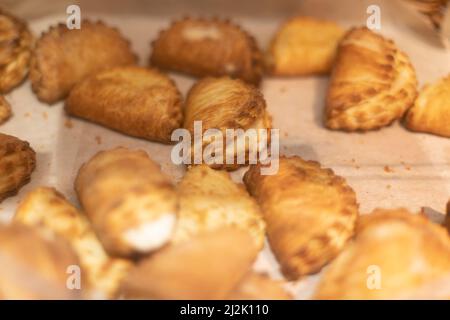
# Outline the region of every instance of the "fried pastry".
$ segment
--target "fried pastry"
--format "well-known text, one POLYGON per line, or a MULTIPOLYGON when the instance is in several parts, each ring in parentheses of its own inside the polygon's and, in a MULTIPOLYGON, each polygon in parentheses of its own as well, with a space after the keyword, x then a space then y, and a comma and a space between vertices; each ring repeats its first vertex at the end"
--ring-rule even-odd
POLYGON ((386 39, 380 35, 364 27, 351 29, 340 42, 336 59, 332 73, 326 101, 326 118, 325 123, 328 128, 336 130, 353 131, 364 131, 376 129, 386 126, 395 120, 401 118, 407 109, 412 105, 417 93, 417 83, 415 71, 407 55, 398 49, 392 40, 386 39))
POLYGON ((218 77, 226 75, 235 78, 239 78, 245 81, 256 85, 260 82, 263 71, 263 57, 253 37, 239 27, 226 20, 210 19, 212 20, 188 18, 175 22, 166 30, 162 31, 157 39, 152 43, 153 51, 150 59, 150 63, 160 68, 189 74, 197 77, 212 76, 218 77))
POLYGON ((175 226, 177 210, 177 201, 175 189, 170 180, 160 171, 160 167, 148 157, 147 153, 141 150, 131 150, 120 147, 111 150, 99 152, 80 168, 75 181, 75 189, 79 199, 99 239, 108 253, 114 256, 130 257, 139 254, 147 253, 160 247, 170 240, 175 226))
POLYGON ((33 42, 33 37, 26 23, 20 19, 0 9, 0 93, 6 93, 10 91, 24 80, 27 75, 33 42))
POLYGON ((28 142, 23 141, 13 136, 0 133, 0 201, 4 200, 6 197, 15 195, 22 186, 29 182, 32 173, 35 168, 36 158, 34 150, 29 146, 28 142))
MULTIPOLYGON (((343 251, 330 265, 323 276, 315 294, 315 298, 320 299, 400 299, 420 293, 422 294, 428 285, 444 278, 450 276, 450 239, 444 229, 421 215, 414 215, 404 209, 384 210, 378 209, 371 214, 362 216, 357 227, 355 240, 347 245, 343 251)), ((429 296, 425 298, 450 298, 450 291, 448 287, 443 296, 429 296)))
MULTIPOLYGON (((210 161, 209 164, 203 156, 201 158, 202 163, 207 163, 212 167, 216 169, 221 169, 234 170, 249 163, 249 152, 251 147, 257 145, 260 141, 259 135, 256 142, 249 142, 244 138, 240 140, 235 136, 232 147, 226 145, 226 129, 240 129, 244 130, 251 129, 271 129, 271 118, 267 111, 265 100, 261 92, 254 87, 240 80, 226 77, 221 78, 206 78, 199 81, 189 90, 184 109, 184 122, 183 127, 190 131, 193 138, 195 134, 195 121, 201 121, 202 133, 210 129, 217 129, 222 132, 223 144, 222 161, 210 161), (245 159, 241 165, 237 159, 238 154, 245 154, 245 159), (227 163, 228 152, 231 152, 233 163, 227 163)), ((210 145, 214 142, 215 137, 209 139, 203 135, 203 147, 210 145)), ((195 149, 194 144, 190 151, 194 153, 195 149)), ((193 154, 192 158, 195 163, 195 155, 193 154)))
POLYGON ((88 288, 85 292, 85 296, 96 299, 111 298, 116 297, 120 283, 131 266, 131 262, 122 259, 112 258, 107 255, 84 214, 67 201, 64 196, 53 188, 45 187, 39 187, 26 195, 19 205, 14 218, 16 222, 24 224, 37 229, 46 234, 55 235, 66 240, 72 247, 79 257, 81 266, 86 275, 86 284, 88 288))
POLYGON ((255 259, 258 252, 249 234, 234 228, 227 227, 210 233, 205 233, 179 244, 167 246, 139 262, 124 281, 123 292, 125 298, 138 299, 180 299, 185 300, 225 299, 228 295, 247 273, 255 259))
POLYGON ((334 174, 332 170, 322 168, 317 162, 304 160, 297 156, 288 158, 282 156, 279 161, 279 172, 274 175, 261 175, 261 165, 251 165, 244 177, 244 181, 249 191, 257 200, 261 207, 266 226, 269 243, 274 254, 281 266, 281 270, 288 279, 294 280, 304 275, 317 272, 340 252, 347 240, 352 237, 358 214, 358 207, 355 194, 342 178, 334 174))
POLYGON ((267 69, 270 74, 282 76, 290 76, 320 74, 326 74, 330 72, 334 61, 338 44, 344 34, 344 30, 334 22, 307 17, 296 17, 285 22, 277 32, 270 45, 266 58, 267 69))
POLYGON ((181 95, 172 80, 164 74, 156 70, 132 66, 127 66, 110 69, 96 74, 87 78, 76 85, 71 91, 65 104, 66 111, 71 115, 88 120, 129 135, 165 143, 171 142, 171 134, 173 130, 180 127, 182 123, 182 116, 181 95))
POLYGON ((0 94, 0 124, 2 124, 8 120, 11 116, 12 114, 11 107, 7 100, 2 96, 0 94))
POLYGON ((66 25, 62 23, 52 27, 39 38, 31 58, 30 71, 30 78, 33 90, 41 101, 51 104, 65 98, 75 84, 87 76, 103 70, 117 66, 130 65, 137 63, 137 58, 131 50, 129 42, 120 33, 117 29, 108 26, 101 22, 92 22, 83 20, 80 29, 68 29, 66 25))
POLYGON ((428 85, 422 89, 414 103, 413 107, 409 109, 405 119, 405 123, 407 128, 413 131, 424 132, 430 133, 446 137, 450 137, 450 75, 434 84, 428 85))
POLYGON ((254 272, 249 272, 241 281, 237 286, 227 297, 227 299, 232 300, 289 300, 293 298, 283 289, 281 281, 277 281, 270 278, 267 275, 254 272))
POLYGON ((0 225, 0 299, 76 299, 82 297, 82 288, 68 288, 69 278, 71 274, 67 272, 71 266, 79 266, 78 260, 75 254, 67 243, 58 238, 46 238, 34 229, 23 225, 14 224, 8 226, 0 225))
POLYGON ((189 239, 198 234, 219 229, 228 226, 234 226, 248 233, 252 236, 255 246, 261 249, 263 247, 265 235, 265 229, 259 207, 254 199, 250 197, 244 187, 233 182, 227 172, 214 170, 205 165, 191 167, 178 185, 179 205, 180 206, 177 223, 173 238, 173 242, 178 243, 189 239))

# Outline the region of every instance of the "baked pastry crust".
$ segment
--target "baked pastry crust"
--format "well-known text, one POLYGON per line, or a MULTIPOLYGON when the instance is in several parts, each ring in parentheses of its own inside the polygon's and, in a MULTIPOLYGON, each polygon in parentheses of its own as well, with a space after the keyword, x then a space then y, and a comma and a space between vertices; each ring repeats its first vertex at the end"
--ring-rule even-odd
POLYGON ((31 175, 35 168, 36 158, 34 150, 30 147, 29 143, 12 136, 0 133, 0 201, 4 200, 7 197, 15 195, 22 186, 29 182, 31 175))
POLYGON ((405 123, 407 128, 413 131, 426 132, 446 137, 450 137, 450 74, 448 76, 431 85, 426 85, 420 92, 412 107, 409 110, 405 118, 405 123))
POLYGON ((0 94, 0 124, 2 124, 8 120, 12 115, 11 107, 7 100, 2 96, 0 94))
POLYGON ((335 22, 308 17, 301 16, 292 18, 285 22, 280 28, 272 40, 266 58, 266 63, 269 73, 278 76, 291 76, 321 74, 326 74, 330 72, 333 64, 337 49, 338 43, 344 34, 344 30, 339 26, 335 22))
POLYGON ((366 131, 380 128, 388 125, 397 119, 401 118, 414 101, 417 93, 417 83, 415 71, 407 55, 398 49, 392 40, 387 39, 377 34, 364 27, 351 29, 344 37, 339 46, 336 61, 333 69, 326 101, 326 126, 330 129, 349 131, 366 131))
MULTIPOLYGON (((354 242, 348 244, 344 250, 330 265, 325 272, 315 294, 315 298, 320 299, 400 299, 408 297, 420 296, 429 283, 441 280, 450 275, 450 238, 442 227, 436 224, 419 214, 415 215, 404 209, 383 210, 379 209, 370 214, 362 216, 359 221, 354 242), (380 289, 368 288, 369 266, 376 266, 380 273, 380 289)), ((433 295, 421 298, 450 298, 450 287, 444 292, 439 296, 433 295)))
POLYGON ((28 69, 33 43, 33 36, 28 27, 27 23, 16 17, 0 9, 0 93, 6 93, 10 91, 24 80, 28 73, 28 69))
POLYGON ((269 243, 274 254, 280 264, 283 274, 289 279, 294 280, 304 275, 317 272, 340 252, 348 239, 352 237, 358 214, 358 207, 355 194, 342 178, 334 174, 332 170, 321 168, 319 163, 312 161, 307 161, 295 156, 289 158, 281 157, 279 161, 279 172, 274 175, 260 175, 261 165, 251 165, 244 177, 244 181, 249 191, 257 200, 261 207, 266 226, 269 243))
POLYGON ((94 22, 83 20, 80 29, 68 29, 64 23, 53 26, 38 39, 31 58, 30 77, 33 90, 41 101, 51 104, 65 98, 75 84, 86 77, 99 71, 117 66, 130 65, 136 64, 137 58, 131 50, 129 41, 125 39, 117 29, 106 25, 102 21, 94 22))
POLYGON ((65 103, 65 109, 68 114, 88 120, 129 135, 170 144, 172 131, 182 126, 182 106, 181 95, 175 84, 169 77, 155 69, 150 69, 132 66, 119 67, 100 72, 85 79, 74 86, 65 103))
POLYGON ((212 76, 218 77, 227 75, 234 78, 239 78, 256 85, 260 82, 263 72, 263 57, 254 38, 238 26, 226 20, 214 19, 200 19, 187 18, 174 22, 168 29, 161 31, 158 37, 152 44, 151 64, 163 69, 171 70, 189 74, 197 77, 212 76))
POLYGON ((254 272, 249 272, 241 281, 237 286, 227 297, 227 299, 232 300, 290 300, 292 299, 291 295, 286 292, 282 286, 282 281, 273 280, 267 275, 254 272))

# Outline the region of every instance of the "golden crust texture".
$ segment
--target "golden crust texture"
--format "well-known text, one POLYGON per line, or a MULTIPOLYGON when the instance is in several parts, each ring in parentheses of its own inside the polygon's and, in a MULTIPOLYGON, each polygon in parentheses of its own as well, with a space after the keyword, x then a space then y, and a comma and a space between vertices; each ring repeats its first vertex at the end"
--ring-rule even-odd
POLYGON ((33 37, 26 23, 13 15, 7 13, 0 9, 0 93, 6 93, 10 91, 24 80, 27 75, 33 42, 33 37))
POLYGON ((181 95, 172 80, 164 74, 156 70, 132 66, 127 66, 110 69, 96 74, 87 78, 76 85, 71 91, 65 104, 66 111, 71 115, 88 120, 129 135, 170 144, 171 132, 182 125, 182 108, 181 95))
POLYGON ((129 42, 123 37, 117 29, 108 26, 101 22, 91 22, 84 19, 80 29, 68 29, 66 25, 62 23, 52 27, 39 38, 31 58, 30 73, 30 78, 33 90, 42 102, 53 103, 66 97, 75 84, 86 77, 99 71, 117 66, 132 65, 138 60, 131 50, 129 42))
POLYGON ((175 189, 170 180, 160 170, 159 165, 152 161, 143 150, 131 150, 121 147, 99 152, 80 168, 75 181, 75 189, 79 199, 96 233, 109 255, 128 257, 149 252, 158 248, 169 241, 174 228, 177 211, 177 201, 175 189))
POLYGON ((334 61, 338 44, 344 34, 344 30, 339 26, 333 22, 309 17, 295 17, 285 22, 277 32, 270 45, 266 58, 267 69, 270 74, 281 76, 290 76, 320 74, 326 74, 330 72, 334 61))
POLYGON ((401 118, 407 109, 412 105, 417 93, 417 81, 414 69, 405 53, 399 50, 392 40, 388 40, 364 27, 351 29, 344 37, 339 46, 336 61, 333 69, 326 102, 326 126, 331 129, 349 131, 364 131, 376 129, 386 126, 395 120, 401 118))
POLYGON ((180 244, 167 246, 139 262, 124 281, 123 292, 125 298, 138 299, 201 299, 225 299, 247 273, 255 259, 258 251, 248 233, 229 227, 213 232, 200 235, 180 244))
POLYGON ((244 181, 250 193, 256 198, 262 209, 266 227, 269 243, 274 254, 281 266, 281 270, 286 277, 293 280, 305 275, 317 272, 338 254, 348 239, 352 237, 358 214, 358 207, 355 194, 342 178, 334 174, 332 170, 321 168, 317 162, 305 161, 298 157, 281 157, 279 161, 279 172, 274 175, 260 175, 261 165, 252 165, 244 177, 244 181))
POLYGON ((448 285, 450 274, 450 239, 443 228, 420 215, 414 215, 404 209, 384 210, 378 209, 371 214, 361 217, 357 229, 355 240, 347 245, 343 252, 330 264, 320 282, 315 295, 316 299, 406 299, 410 298, 437 299, 450 298, 450 286, 442 287, 438 284, 446 279, 448 285))
POLYGON ((241 281, 237 286, 227 297, 227 299, 232 300, 290 300, 293 298, 283 289, 281 281, 274 280, 266 275, 253 272, 249 272, 241 281))
POLYGON ((4 200, 6 197, 15 195, 22 186, 29 182, 32 173, 35 168, 36 158, 34 150, 29 146, 28 142, 23 141, 13 136, 0 133, 0 201, 4 200))
POLYGON ((166 30, 160 32, 159 37, 152 43, 153 51, 150 59, 150 63, 161 68, 190 74, 198 77, 211 76, 217 77, 227 75, 234 78, 239 78, 256 85, 261 81, 263 70, 263 57, 253 37, 239 27, 226 20, 210 19, 212 20, 187 18, 175 22, 166 30))
POLYGON ((11 116, 12 114, 11 107, 7 100, 2 96, 0 94, 0 124, 2 124, 8 120, 11 116))
POLYGON ((73 299, 80 298, 82 291, 77 289, 71 290, 66 285, 69 275, 67 271, 70 266, 79 266, 78 261, 76 256, 69 245, 63 240, 56 238, 45 238, 35 230, 26 226, 17 224, 6 226, 0 224, 0 299, 73 299))
POLYGON ((450 137, 450 75, 434 84, 425 86, 421 91, 414 103, 413 107, 409 109, 405 119, 405 123, 407 128, 414 131, 426 132, 446 137, 450 137))
MULTIPOLYGON (((238 79, 233 79, 226 77, 220 78, 205 78, 197 82, 190 90, 187 97, 184 109, 184 122, 183 127, 187 129, 191 132, 191 137, 194 137, 194 121, 201 121, 203 134, 207 129, 216 129, 220 130, 225 141, 226 135, 226 129, 271 129, 271 118, 266 107, 266 103, 262 94, 257 88, 238 79)), ((211 163, 210 166, 216 169, 221 169, 234 170, 248 163, 249 148, 257 144, 259 140, 254 143, 249 143, 244 140, 241 147, 246 149, 241 151, 236 136, 233 141, 235 142, 235 161, 231 164, 225 162, 226 156, 223 154, 223 163, 211 163), (239 165, 236 158, 239 151, 245 154, 245 163, 239 165)), ((203 142, 204 147, 212 142, 214 138, 209 139, 204 137, 203 142)), ((226 144, 223 140, 224 154, 225 152, 226 144)), ((201 159, 203 164, 205 159, 201 159)))
POLYGON ((243 231, 248 232, 252 237, 256 247, 261 248, 263 247, 265 235, 265 226, 260 211, 259 207, 254 199, 250 197, 244 187, 233 182, 227 172, 214 170, 205 165, 195 166, 190 168, 181 181, 178 186, 179 205, 180 207, 177 224, 173 238, 173 242, 178 243, 189 239, 201 233, 208 232, 212 232, 223 227, 230 226, 236 227, 243 231))
POLYGON ((446 216, 444 221, 444 225, 447 230, 450 236, 450 199, 447 204, 446 216))
POLYGON ((45 234, 56 235, 66 240, 72 247, 79 257, 82 269, 85 273, 87 289, 84 294, 91 298, 115 298, 121 281, 125 276, 132 264, 128 261, 109 257, 103 248, 86 217, 76 208, 65 199, 65 197, 53 188, 45 187, 39 187, 26 195, 19 205, 14 218, 15 221, 37 229, 45 234))

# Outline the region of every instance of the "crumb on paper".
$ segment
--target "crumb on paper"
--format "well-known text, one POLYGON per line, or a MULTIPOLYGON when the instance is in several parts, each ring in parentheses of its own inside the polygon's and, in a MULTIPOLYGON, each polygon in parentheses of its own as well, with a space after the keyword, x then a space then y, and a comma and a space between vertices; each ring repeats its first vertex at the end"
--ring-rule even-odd
POLYGON ((284 137, 288 137, 288 132, 284 131, 283 134, 284 137))
POLYGON ((31 117, 31 113, 29 112, 25 112, 24 115, 25 118, 27 118, 31 117))
POLYGON ((99 143, 99 146, 102 142, 102 137, 98 135, 94 137, 96 138, 95 139, 98 145, 99 143))
POLYGON ((386 187, 386 189, 389 189, 387 190, 391 189, 392 186, 389 184, 387 184, 386 187))
POLYGON ((44 111, 42 114, 43 117, 46 121, 48 119, 48 115, 47 112, 44 111))
POLYGON ((407 165, 406 163, 402 161, 401 164, 404 166, 405 170, 410 171, 411 170, 411 166, 407 165))
POLYGON ((387 173, 391 173, 395 171, 390 167, 388 166, 384 166, 384 171, 387 173))
POLYGON ((280 93, 284 93, 288 90, 287 89, 285 86, 283 86, 281 87, 280 88, 280 93))
POLYGON ((72 123, 71 119, 67 118, 65 121, 64 126, 69 129, 73 128, 73 121, 72 123))

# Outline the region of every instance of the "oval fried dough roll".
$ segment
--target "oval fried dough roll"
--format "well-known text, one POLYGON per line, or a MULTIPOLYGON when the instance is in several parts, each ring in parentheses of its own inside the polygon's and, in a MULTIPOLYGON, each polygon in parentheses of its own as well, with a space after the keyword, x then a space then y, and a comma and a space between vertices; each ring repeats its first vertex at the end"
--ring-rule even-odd
POLYGON ((412 105, 417 93, 417 81, 414 69, 405 53, 399 50, 392 40, 388 40, 364 27, 351 29, 344 37, 339 46, 337 56, 332 73, 326 101, 326 126, 331 129, 349 131, 364 131, 376 129, 386 126, 395 120, 401 118, 407 109, 412 105))
POLYGON ((131 50, 129 42, 123 37, 117 29, 108 26, 101 22, 92 22, 83 20, 80 29, 68 29, 66 24, 61 23, 52 27, 39 38, 32 55, 30 69, 30 78, 33 90, 42 102, 53 103, 65 98, 75 84, 87 76, 96 72, 116 66, 135 64, 137 59, 131 50))
POLYGON ((4 200, 6 197, 15 195, 22 186, 29 182, 31 175, 35 168, 36 158, 34 150, 30 147, 29 143, 12 136, 0 133, 0 201, 4 200))
POLYGON ((172 131, 180 127, 182 122, 181 95, 172 80, 164 74, 154 69, 149 69, 131 66, 119 67, 104 71, 87 78, 76 85, 71 91, 65 105, 66 111, 71 115, 88 120, 129 135, 169 144, 172 131))
POLYGON ((293 298, 283 289, 281 281, 274 280, 266 275, 253 272, 249 272, 241 281, 236 287, 227 297, 227 299, 232 300, 290 300, 293 298))
POLYGON ((258 251, 254 245, 252 239, 248 233, 229 227, 212 232, 202 234, 187 241, 176 245, 172 244, 141 260, 124 281, 123 292, 125 298, 138 299, 185 299, 190 300, 225 299, 235 287, 249 271, 257 255, 258 251))
POLYGON ((434 84, 425 86, 419 94, 412 108, 410 108, 406 116, 406 120, 405 122, 408 129, 421 132, 426 132, 446 137, 450 137, 450 75, 434 84))
POLYGON ((335 57, 338 44, 344 33, 344 30, 334 22, 307 17, 295 17, 284 23, 273 38, 266 59, 269 73, 281 76, 289 76, 319 74, 325 74, 330 72, 335 57))
POLYGON ((152 161, 143 150, 131 150, 120 147, 111 150, 99 152, 81 167, 75 181, 75 189, 79 199, 98 237, 109 254, 128 257, 149 252, 158 248, 170 240, 175 225, 177 210, 176 192, 170 180, 160 170, 159 165, 152 161))
POLYGON ((12 114, 11 107, 7 100, 2 96, 0 94, 0 124, 4 123, 5 122, 10 118, 12 114))
MULTIPOLYGON (((315 294, 315 298, 320 299, 403 299, 416 294, 426 288, 428 283, 432 283, 448 277, 450 272, 450 239, 443 228, 420 215, 413 215, 404 209, 386 210, 377 209, 371 214, 362 216, 358 225, 355 240, 347 245, 343 251, 330 265, 323 276, 315 294)), ((421 298, 450 298, 450 289, 448 286, 444 296, 429 296, 421 298)))
POLYGON ((0 9, 0 93, 7 93, 23 81, 27 74, 33 42, 33 37, 26 23, 18 18, 0 9))
POLYGON ((81 298, 81 294, 83 287, 79 290, 68 289, 67 285, 70 274, 66 273, 69 267, 79 265, 77 257, 70 246, 64 241, 58 238, 46 238, 34 229, 23 225, 14 224, 8 226, 0 225, 0 299, 72 299, 81 298))
MULTIPOLYGON (((226 129, 271 129, 271 118, 267 111, 266 103, 262 94, 257 88, 242 81, 237 79, 231 79, 227 77, 220 78, 206 78, 199 81, 189 90, 184 109, 184 122, 183 127, 187 129, 191 132, 191 137, 194 137, 194 121, 201 121, 202 128, 203 132, 209 129, 216 129, 221 130, 224 139, 223 143, 224 149, 226 148, 226 129)), ((223 168, 229 170, 234 170, 248 163, 249 146, 256 146, 259 140, 248 143, 245 139, 239 142, 236 138, 233 140, 235 143, 234 153, 232 149, 224 150, 233 153, 234 163, 226 163, 226 155, 223 155, 223 161, 220 163, 211 163, 210 166, 217 169, 223 168), (245 154, 245 163, 239 165, 236 158, 238 154, 245 154)), ((211 143, 211 140, 204 138, 203 142, 205 146, 211 143)), ((202 164, 206 161, 202 158, 202 164)))
POLYGON ((298 157, 285 158, 281 157, 279 161, 279 172, 274 175, 260 175, 261 165, 252 165, 244 177, 244 181, 250 193, 256 198, 262 209, 270 246, 281 266, 281 270, 286 277, 293 280, 305 275, 317 272, 340 252, 345 243, 353 235, 354 227, 358 214, 358 207, 354 192, 346 183, 344 179, 334 174, 332 170, 321 168, 317 162, 305 161, 298 157))
POLYGON ((264 224, 259 207, 253 198, 250 197, 244 187, 233 182, 227 172, 215 170, 205 165, 191 167, 178 185, 179 204, 180 206, 177 223, 172 242, 176 243, 187 240, 200 233, 208 231, 213 231, 222 227, 233 226, 249 233, 253 238, 256 247, 261 249, 264 243, 265 231, 264 224))
POLYGON ((188 18, 175 22, 166 30, 162 31, 157 39, 152 43, 153 51, 150 59, 150 63, 161 68, 185 73, 200 77, 209 76, 222 76, 227 75, 234 78, 239 78, 256 85, 260 82, 263 71, 263 60, 262 55, 253 37, 239 27, 226 20, 210 19, 212 20, 188 18))
POLYGON ((58 236, 66 240, 72 247, 77 254, 84 272, 86 273, 88 291, 84 294, 91 298, 99 299, 116 297, 117 291, 122 280, 131 266, 131 262, 121 259, 111 258, 107 255, 92 228, 87 218, 65 199, 65 197, 53 188, 45 187, 40 187, 27 194, 18 207, 14 219, 17 222, 36 228, 44 233, 58 236))

